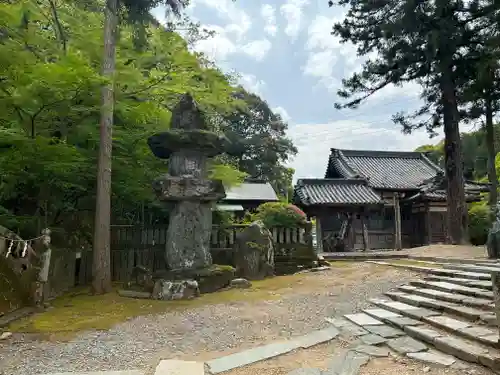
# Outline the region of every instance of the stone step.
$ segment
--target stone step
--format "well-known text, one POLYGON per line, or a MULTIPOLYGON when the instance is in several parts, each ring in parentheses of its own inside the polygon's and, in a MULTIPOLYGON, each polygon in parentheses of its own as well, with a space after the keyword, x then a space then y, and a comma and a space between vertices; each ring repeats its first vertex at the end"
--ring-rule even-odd
POLYGON ((445 269, 458 270, 464 272, 484 273, 488 273, 496 271, 500 271, 500 266, 473 265, 451 264, 444 264, 442 265, 445 269))
POLYGON ((478 288, 475 288, 461 285, 450 282, 442 281, 428 281, 418 280, 416 281, 411 281, 410 285, 418 287, 423 288, 438 290, 446 292, 468 296, 475 297, 493 300, 493 292, 491 291, 478 288))
POLYGON ((478 288, 488 290, 492 290, 493 286, 491 280, 475 280, 450 277, 429 275, 431 276, 425 276, 423 279, 427 281, 442 281, 451 282, 460 285, 478 288))
POLYGON ((453 258, 439 257, 425 256, 409 255, 407 259, 441 263, 447 263, 470 264, 481 264, 494 265, 498 264, 500 267, 500 263, 498 260, 492 259, 471 258, 467 259, 461 258, 453 258))
POLYGON ((467 307, 472 307, 488 311, 494 311, 494 303, 489 299, 480 298, 468 296, 464 296, 464 295, 446 292, 439 290, 423 288, 419 288, 411 285, 401 285, 398 289, 404 292, 434 299, 453 303, 460 304, 467 307))
MULTIPOLYGON (((491 318, 495 314, 491 311, 486 311, 449 302, 434 299, 418 295, 409 294, 401 292, 388 292, 384 294, 394 300, 398 301, 417 307, 421 307, 435 310, 440 312, 444 312, 464 318, 472 322, 480 321, 489 326, 491 318)), ((496 320, 494 320, 495 326, 496 324, 496 320)))
MULTIPOLYGON (((418 359, 428 353, 427 357, 437 355, 442 355, 440 352, 444 353, 451 356, 443 358, 450 364, 454 357, 461 359, 468 362, 477 363, 490 368, 496 371, 500 370, 500 353, 491 345, 484 345, 479 342, 460 337, 446 330, 440 329, 425 322, 413 318, 420 316, 426 316, 423 309, 392 301, 380 299, 374 299, 370 301, 378 308, 371 308, 363 310, 363 313, 400 329, 410 337, 414 339, 435 347, 439 352, 432 350, 422 351, 417 354, 407 354, 408 357, 418 359)), ((471 328, 461 328, 470 335, 475 334, 480 337, 485 333, 489 333, 489 331, 479 330, 475 331, 471 328)), ((440 324, 445 325, 451 322, 441 318, 440 324)), ((434 315, 435 318, 443 315, 434 315)), ((436 319, 434 319, 434 324, 436 324, 436 319)))
POLYGON ((407 303, 397 302, 387 300, 377 299, 369 301, 377 306, 408 318, 417 319, 440 330, 448 332, 455 336, 459 336, 480 344, 485 347, 490 347, 494 348, 498 346, 499 335, 498 334, 498 329, 494 329, 476 324, 469 321, 462 320, 443 314, 439 312, 407 303))
POLYGON ((383 265, 406 269, 417 272, 434 275, 442 276, 455 277, 467 279, 478 280, 491 280, 491 275, 488 273, 466 272, 448 269, 438 268, 426 267, 404 264, 400 264, 388 262, 380 261, 368 261, 368 263, 383 265))
MULTIPOLYGON (((481 344, 480 342, 463 338, 422 322, 417 322, 413 319, 407 317, 410 306, 404 306, 404 304, 395 303, 390 301, 379 299, 375 299, 370 301, 380 308, 376 309, 367 309, 363 311, 367 314, 374 316, 384 316, 383 320, 390 324, 397 321, 399 325, 408 336, 433 346, 442 352, 463 360, 468 362, 477 363, 487 367, 497 372, 500 371, 500 354, 498 350, 490 345, 481 344), (409 321, 405 324, 404 322, 405 318, 409 321)), ((477 331, 476 334, 485 333, 477 331)), ((469 333, 474 332, 470 328, 469 333)))

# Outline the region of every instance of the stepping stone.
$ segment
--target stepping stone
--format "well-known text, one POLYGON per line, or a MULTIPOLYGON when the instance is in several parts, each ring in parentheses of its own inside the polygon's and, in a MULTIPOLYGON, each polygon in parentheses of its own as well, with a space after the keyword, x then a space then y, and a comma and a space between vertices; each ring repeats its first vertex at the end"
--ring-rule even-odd
POLYGON ((465 328, 459 330, 467 335, 472 337, 493 336, 496 334, 493 330, 487 328, 482 326, 473 326, 465 328))
POLYGON ((461 303, 465 297, 459 295, 446 292, 438 290, 419 288, 417 288, 412 292, 421 296, 428 297, 443 300, 448 302, 461 303))
POLYGON ((488 353, 486 349, 478 345, 471 344, 461 339, 455 337, 449 336, 445 336, 443 337, 439 337, 434 340, 434 345, 437 349, 461 359, 466 361, 475 363, 479 363, 479 357, 488 353))
POLYGON ((495 314, 493 313, 486 313, 486 314, 480 316, 481 321, 482 321, 492 326, 497 327, 497 319, 495 314))
POLYGON ((394 310, 402 310, 402 311, 418 309, 416 307, 411 305, 399 302, 385 302, 384 305, 394 310))
POLYGON ((405 309, 404 314, 411 318, 419 320, 428 317, 441 315, 441 313, 436 311, 429 310, 424 308, 416 308, 412 310, 406 310, 405 309))
POLYGON ((211 373, 216 374, 264 360, 288 353, 298 348, 297 342, 291 341, 286 341, 279 343, 275 343, 246 350, 241 352, 218 358, 207 362, 211 373))
POLYGON ((388 292, 384 294, 396 300, 399 300, 410 305, 417 307, 427 307, 439 309, 442 309, 444 302, 431 299, 423 296, 417 295, 412 295, 400 292, 388 292))
POLYGON ((391 327, 387 325, 381 325, 377 326, 367 326, 364 328, 373 334, 386 338, 393 338, 398 337, 404 335, 404 334, 405 333, 398 329, 391 327))
POLYGON ((418 289, 417 287, 409 285, 403 285, 398 288, 399 290, 406 292, 411 293, 418 289))
POLYGON ((322 371, 320 369, 310 368, 298 368, 300 369, 296 369, 288 373, 288 375, 322 375, 322 371))
POLYGON ((335 326, 334 327, 338 328, 345 337, 345 335, 350 336, 361 336, 369 333, 368 332, 363 328, 350 322, 350 321, 344 319, 334 318, 336 319, 326 318, 324 319, 335 326))
POLYGON ((384 309, 364 309, 363 312, 373 317, 383 320, 388 318, 401 317, 401 315, 395 313, 384 309))
POLYGON ((469 323, 458 320, 444 316, 433 316, 424 318, 424 322, 425 321, 439 327, 440 328, 445 329, 449 331, 455 332, 460 330, 471 326, 471 324, 469 323))
POLYGON ((391 349, 400 354, 403 354, 419 352, 427 350, 427 346, 420 342, 412 338, 407 336, 403 336, 398 338, 392 339, 387 342, 387 344, 391 349))
POLYGON ((489 299, 493 299, 493 292, 487 290, 476 288, 468 287, 447 282, 433 281, 428 282, 424 281, 414 281, 409 284, 421 287, 455 293, 459 293, 464 295, 481 297, 489 299))
POLYGON ((388 340, 387 339, 377 335, 373 334, 365 334, 367 335, 360 336, 360 339, 364 344, 369 345, 378 345, 386 342, 388 340))
POLYGON ((351 325, 352 323, 343 318, 325 318, 325 320, 337 328, 341 328, 347 325, 351 325))
POLYGON ((433 342, 437 337, 441 337, 444 335, 439 332, 424 326, 407 326, 403 329, 408 335, 416 339, 429 343, 433 343, 433 342))
POLYGON ((384 324, 380 321, 375 319, 368 315, 364 313, 359 313, 357 314, 350 314, 344 315, 345 318, 356 324, 360 326, 364 326, 379 325, 384 324))
POLYGON ((354 351, 368 355, 371 357, 388 357, 390 353, 390 352, 387 348, 383 348, 370 345, 360 345, 355 348, 354 347, 354 351))
POLYGON ((340 330, 335 327, 331 327, 324 329, 315 331, 300 337, 294 339, 293 341, 297 342, 297 346, 306 349, 313 346, 317 345, 321 343, 327 342, 332 340, 340 334, 340 330))
POLYGON ((389 318, 388 317, 387 322, 396 326, 397 327, 402 329, 407 326, 416 326, 424 324, 421 321, 406 317, 402 316, 400 317, 389 318))
POLYGON ((423 280, 430 281, 446 281, 461 285, 473 287, 488 290, 492 290, 492 282, 489 280, 475 280, 462 278, 458 278, 443 276, 426 276, 423 280))
POLYGON ((448 303, 448 304, 443 307, 444 312, 449 312, 447 313, 458 315, 467 319, 474 321, 478 320, 483 314, 484 316, 484 311, 475 308, 448 303))
POLYGON ((462 300, 463 304, 476 307, 480 307, 484 309, 490 309, 494 308, 494 304, 492 300, 484 298, 472 297, 467 297, 462 300))
POLYGON ((417 307, 407 304, 399 302, 390 302, 378 299, 371 299, 370 302, 380 307, 383 307, 393 312, 415 319, 419 320, 423 318, 423 317, 441 315, 441 313, 417 307))
POLYGON ((492 335, 480 336, 479 339, 481 341, 486 343, 486 344, 498 346, 499 342, 500 344, 500 339, 499 334, 494 334, 492 335))
POLYGON ((484 311, 477 309, 472 308, 449 302, 440 301, 425 297, 409 295, 404 293, 392 293, 388 292, 387 295, 393 298, 407 303, 411 305, 419 306, 423 306, 432 308, 453 314, 459 315, 471 320, 476 320, 480 318, 484 313, 484 311))
POLYGON ((423 352, 411 353, 407 353, 407 357, 427 363, 444 367, 448 367, 452 365, 456 362, 456 358, 452 356, 444 354, 434 350, 428 350, 430 351, 423 352))
POLYGON ((326 371, 323 371, 323 375, 355 375, 359 374, 361 367, 369 361, 370 357, 364 354, 353 351, 348 351, 344 353, 339 355, 334 358, 326 371))
POLYGON ((202 362, 189 361, 173 360, 161 360, 157 366, 154 375, 183 375, 187 374, 192 375, 205 375, 204 363, 202 362))

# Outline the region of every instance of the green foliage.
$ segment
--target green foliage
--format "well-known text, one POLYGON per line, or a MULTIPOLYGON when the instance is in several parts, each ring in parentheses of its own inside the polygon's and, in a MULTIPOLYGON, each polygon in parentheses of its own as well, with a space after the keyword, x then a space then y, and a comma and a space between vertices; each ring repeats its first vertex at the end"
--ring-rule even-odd
POLYGON ((263 204, 258 207, 256 212, 253 216, 253 220, 261 220, 267 228, 278 227, 296 227, 306 223, 306 216, 302 211, 295 206, 286 203, 278 202, 269 202, 263 204))
POLYGON ((488 232, 492 224, 491 219, 491 214, 490 207, 484 202, 480 202, 476 203, 471 203, 469 210, 469 232, 470 240, 473 245, 484 245, 487 240, 488 232))
MULTIPOLYGON (((100 89, 104 81, 101 74, 103 16, 100 2, 88 1, 84 4, 76 1, 58 2, 53 13, 49 0, 25 0, 0 3, 0 20, 2 39, 0 46, 0 155, 0 224, 20 232, 24 238, 35 237, 45 225, 54 229, 54 241, 77 246, 89 241, 94 217, 96 165, 99 135, 100 89)), ((169 128, 170 111, 180 94, 190 91, 207 115, 210 122, 215 123, 213 119, 244 107, 243 102, 233 95, 235 90, 228 77, 215 67, 207 67, 202 57, 189 51, 187 43, 176 33, 164 29, 156 24, 144 23, 148 44, 138 50, 135 39, 135 25, 122 24, 117 48, 115 90, 115 121, 113 129, 112 222, 132 224, 145 219, 141 212, 165 215, 152 193, 151 181, 166 170, 165 163, 153 156, 146 143, 148 136, 169 128)), ((215 160, 210 170, 212 177, 220 179, 227 185, 238 184, 245 175, 223 160, 215 160)))
POLYGON ((280 196, 287 197, 292 181, 294 170, 285 166, 286 162, 297 153, 297 149, 286 135, 288 124, 278 114, 274 113, 266 102, 256 95, 240 89, 236 95, 239 100, 243 101, 246 105, 240 109, 223 116, 221 127, 235 148, 232 152, 234 165, 240 170, 246 172, 250 177, 269 181, 280 196))
MULTIPOLYGON (((468 179, 481 180, 487 176, 487 165, 488 159, 484 128, 479 129, 468 133, 462 133, 461 135, 464 166, 464 174, 468 179)), ((435 145, 424 145, 419 147, 414 151, 422 152, 426 152, 430 160, 434 162, 439 166, 444 167, 444 139, 435 145)), ((500 150, 500 124, 495 124, 495 149, 500 150)), ((497 156, 496 164, 497 166, 497 173, 500 172, 500 161, 497 156)))

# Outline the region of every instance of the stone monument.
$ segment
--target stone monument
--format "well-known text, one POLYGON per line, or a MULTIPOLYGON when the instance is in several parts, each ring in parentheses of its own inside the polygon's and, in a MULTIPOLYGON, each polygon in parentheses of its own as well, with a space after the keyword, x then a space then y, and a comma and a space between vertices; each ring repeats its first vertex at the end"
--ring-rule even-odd
MULTIPOLYGON (((230 145, 226 137, 209 130, 203 114, 190 94, 184 94, 172 112, 171 126, 169 130, 152 136, 148 139, 148 145, 156 157, 168 160, 168 173, 154 181, 153 188, 159 199, 170 204, 171 208, 165 253, 165 259, 170 271, 165 278, 177 280, 194 279, 200 283, 200 291, 204 292, 203 279, 215 272, 210 252, 210 239, 212 228, 212 204, 225 197, 225 191, 221 181, 208 179, 208 162, 210 158, 225 152, 230 145)), ((234 273, 233 269, 233 274, 228 276, 230 282, 234 273)))

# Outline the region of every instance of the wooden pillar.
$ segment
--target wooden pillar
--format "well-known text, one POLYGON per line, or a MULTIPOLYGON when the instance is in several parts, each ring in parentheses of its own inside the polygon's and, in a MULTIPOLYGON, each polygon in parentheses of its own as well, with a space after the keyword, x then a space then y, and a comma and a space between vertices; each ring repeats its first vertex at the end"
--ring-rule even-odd
POLYGON ((426 207, 425 215, 426 219, 426 244, 429 245, 431 244, 432 238, 432 231, 431 218, 430 207, 429 203, 426 203, 425 207, 426 207))
POLYGON ((402 248, 401 222, 401 213, 400 206, 399 197, 397 193, 394 193, 393 198, 394 213, 395 221, 395 242, 394 246, 396 250, 401 250, 402 248))
POLYGON ((316 240, 317 244, 316 249, 318 253, 323 253, 323 234, 321 226, 321 219, 317 216, 315 217, 316 221, 316 226, 315 231, 316 229, 316 240))
POLYGON ((367 213, 365 213, 363 209, 360 213, 360 218, 362 231, 363 243, 363 251, 365 251, 369 250, 369 239, 367 225, 367 213))

